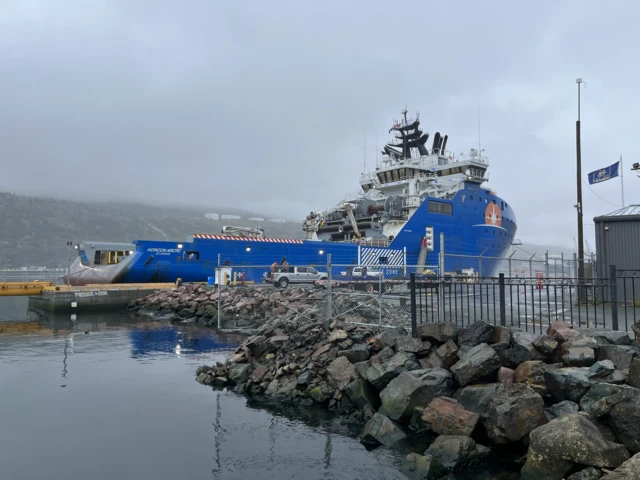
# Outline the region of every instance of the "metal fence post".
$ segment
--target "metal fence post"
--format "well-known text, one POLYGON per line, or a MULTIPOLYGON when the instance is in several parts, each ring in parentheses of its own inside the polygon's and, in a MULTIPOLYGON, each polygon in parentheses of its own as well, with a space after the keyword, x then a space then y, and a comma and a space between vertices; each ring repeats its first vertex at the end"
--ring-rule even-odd
POLYGON ((612 329, 617 331, 619 327, 618 324, 618 316, 617 293, 617 282, 616 265, 610 265, 610 296, 612 319, 612 329))
POLYGON ((221 319, 222 313, 221 306, 222 288, 222 284, 223 282, 221 269, 218 265, 217 272, 217 277, 218 283, 217 287, 218 297, 218 328, 220 331, 221 327, 221 319))
POLYGON ((506 326, 506 310, 505 287, 505 277, 504 273, 499 273, 499 290, 500 320, 500 326, 506 326))
POLYGON ((411 320, 412 336, 417 338, 417 324, 416 301, 416 294, 415 277, 415 273, 411 271, 410 276, 410 288, 411 310, 411 320))
POLYGON ((379 326, 383 325, 382 324, 382 276, 383 269, 380 269, 381 275, 378 276, 379 280, 378 293, 378 297, 379 303, 378 301, 379 319, 379 326))
POLYGON ((444 297, 445 265, 444 233, 440 232, 440 247, 439 262, 440 280, 440 284, 438 290, 438 322, 444 322, 444 310, 445 304, 444 297))
POLYGON ((329 252, 327 255, 327 307, 326 318, 324 323, 324 327, 327 331, 329 329, 332 315, 332 279, 331 255, 329 252))

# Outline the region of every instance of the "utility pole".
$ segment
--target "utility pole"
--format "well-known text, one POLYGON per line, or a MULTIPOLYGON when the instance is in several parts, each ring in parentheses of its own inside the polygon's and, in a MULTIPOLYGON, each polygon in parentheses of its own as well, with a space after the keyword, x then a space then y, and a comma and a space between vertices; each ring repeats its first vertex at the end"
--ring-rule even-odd
POLYGON ((582 296, 582 283, 584 279, 584 250, 583 227, 583 213, 582 192, 582 188, 581 184, 582 180, 581 171, 581 138, 580 103, 580 88, 582 83, 586 83, 581 78, 577 78, 576 81, 578 88, 578 118, 576 124, 576 143, 577 165, 577 202, 578 240, 578 277, 581 288, 579 288, 578 297, 578 302, 582 296))
POLYGON ((66 243, 68 247, 68 260, 67 279, 67 285, 71 286, 70 285, 70 275, 71 255, 71 248, 73 244, 73 242, 67 241, 66 243))

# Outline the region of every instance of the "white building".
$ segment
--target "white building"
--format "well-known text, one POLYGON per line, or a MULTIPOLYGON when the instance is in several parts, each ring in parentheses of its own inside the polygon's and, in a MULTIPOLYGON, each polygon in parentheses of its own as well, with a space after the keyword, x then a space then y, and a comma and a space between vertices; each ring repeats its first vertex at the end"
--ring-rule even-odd
POLYGON ((205 216, 206 219, 215 220, 219 220, 219 214, 217 213, 206 213, 205 216))

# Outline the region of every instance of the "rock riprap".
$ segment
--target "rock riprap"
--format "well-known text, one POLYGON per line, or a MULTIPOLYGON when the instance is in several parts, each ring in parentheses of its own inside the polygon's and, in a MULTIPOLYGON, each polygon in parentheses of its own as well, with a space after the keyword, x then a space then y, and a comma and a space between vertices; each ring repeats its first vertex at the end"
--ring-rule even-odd
POLYGON ((195 380, 214 389, 227 388, 251 397, 306 406, 320 405, 342 416, 344 422, 362 426, 361 442, 368 448, 391 448, 411 435, 426 435, 428 449, 408 454, 402 470, 411 478, 443 478, 460 469, 473 468, 489 458, 501 458, 502 448, 526 457, 521 479, 591 478, 596 475, 620 478, 640 463, 632 455, 640 451, 640 406, 638 344, 603 331, 590 336, 589 331, 573 329, 572 325, 556 322, 541 336, 480 322, 460 328, 447 322, 421 325, 415 338, 400 327, 384 331, 335 319, 327 329, 320 320, 294 315, 268 321, 218 365, 198 367, 195 380))

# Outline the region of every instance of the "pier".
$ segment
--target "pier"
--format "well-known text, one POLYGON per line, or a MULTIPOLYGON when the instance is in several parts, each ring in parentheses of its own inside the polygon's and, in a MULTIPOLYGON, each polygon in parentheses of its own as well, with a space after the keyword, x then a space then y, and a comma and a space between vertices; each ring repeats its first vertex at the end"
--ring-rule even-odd
POLYGON ((55 285, 50 282, 22 282, 0 283, 0 296, 29 296, 29 309, 60 313, 72 313, 98 311, 120 310, 128 306, 131 301, 147 296, 162 290, 176 287, 175 283, 116 284, 97 284, 82 286, 55 285))

